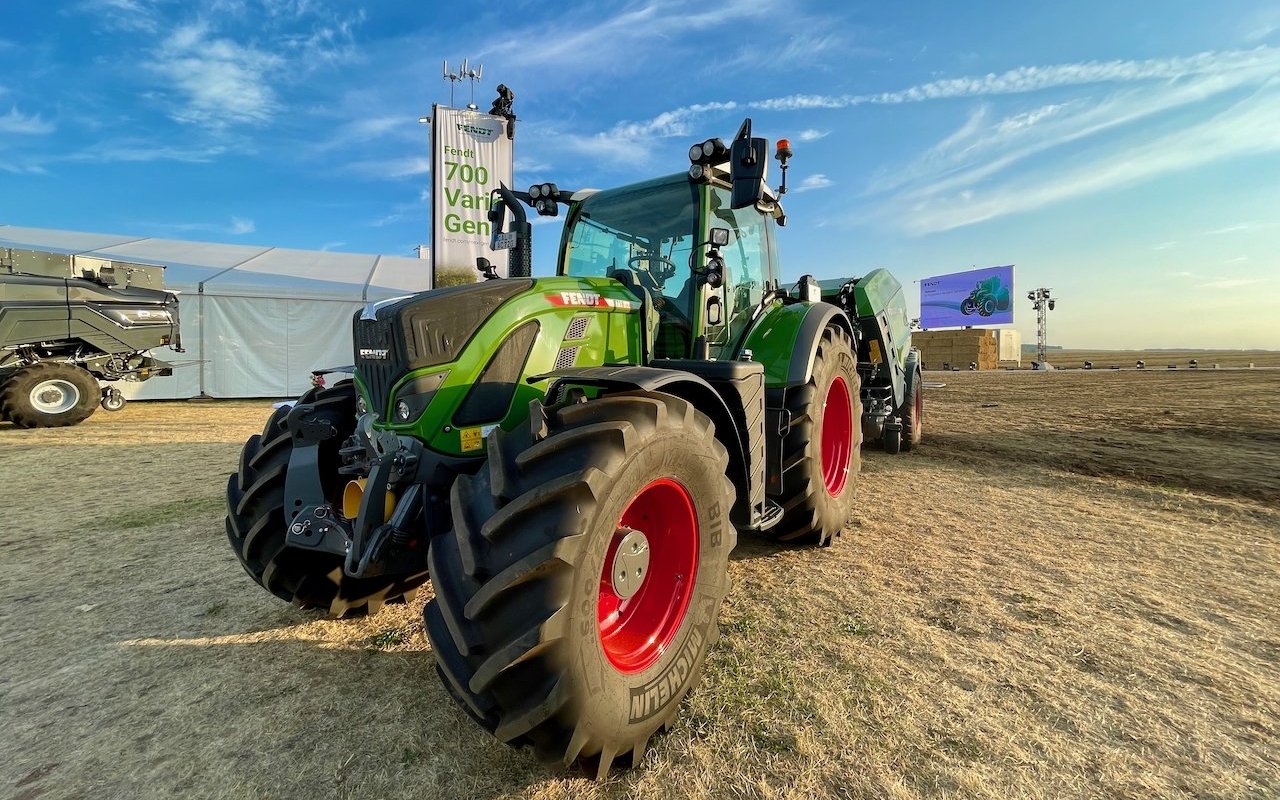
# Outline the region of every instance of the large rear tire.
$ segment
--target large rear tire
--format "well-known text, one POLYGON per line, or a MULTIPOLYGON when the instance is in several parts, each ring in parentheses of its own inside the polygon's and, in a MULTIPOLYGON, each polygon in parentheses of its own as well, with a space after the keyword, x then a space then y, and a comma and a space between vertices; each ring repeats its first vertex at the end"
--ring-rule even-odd
POLYGON ((853 487, 861 464, 862 406, 856 360, 848 334, 838 327, 826 327, 819 343, 810 380, 804 386, 786 391, 786 407, 790 414, 790 426, 782 441, 783 469, 781 503, 784 510, 783 520, 768 532, 775 540, 789 543, 828 546, 845 525, 852 508, 853 487))
POLYGON ((20 368, 7 379, 0 390, 0 406, 4 407, 1 415, 20 427, 29 428, 59 427, 79 424, 92 415, 98 405, 101 393, 97 380, 86 370, 71 364, 56 362, 42 362, 20 368))
POLYGON ((728 453, 715 438, 711 421, 680 398, 636 391, 560 408, 548 421, 548 434, 536 443, 530 430, 490 435, 488 464, 475 476, 459 476, 452 489, 453 532, 432 539, 430 561, 435 597, 425 608, 425 626, 446 688, 468 714, 502 741, 517 746, 532 745, 541 759, 566 763, 584 760, 603 778, 617 756, 629 754, 637 764, 651 735, 674 719, 682 698, 698 680, 706 652, 718 636, 716 617, 728 588, 727 561, 737 537, 729 518, 735 491, 726 477, 728 453))
MULTIPOLYGON (((285 423, 290 408, 277 409, 268 420, 261 435, 251 436, 243 447, 238 471, 229 478, 227 489, 228 510, 225 523, 228 539, 241 565, 253 580, 276 596, 302 608, 321 608, 335 617, 348 613, 376 612, 384 602, 411 598, 417 587, 427 580, 427 574, 354 579, 343 572, 344 558, 333 554, 286 547, 285 481, 294 441, 285 423)), ((338 450, 355 429, 355 391, 353 382, 345 381, 330 387, 310 390, 298 403, 316 405, 311 418, 325 420, 337 430, 337 435, 319 444, 320 475, 325 494, 339 508, 346 477, 338 473, 341 461, 338 450)))

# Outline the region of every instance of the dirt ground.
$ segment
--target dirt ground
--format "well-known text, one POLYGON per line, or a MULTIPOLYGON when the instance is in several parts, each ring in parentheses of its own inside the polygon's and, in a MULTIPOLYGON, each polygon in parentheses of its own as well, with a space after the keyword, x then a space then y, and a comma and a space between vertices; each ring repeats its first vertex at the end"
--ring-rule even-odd
POLYGON ((423 598, 364 619, 330 621, 282 604, 252 584, 235 562, 222 531, 222 492, 243 438, 260 428, 267 402, 135 404, 71 430, 25 431, 0 424, 0 471, 6 491, 0 538, 0 797, 543 798, 847 798, 1278 797, 1280 781, 1280 371, 927 374, 948 385, 927 392, 926 443, 912 454, 866 453, 856 512, 839 542, 827 550, 785 550, 745 537, 730 567, 734 584, 706 674, 670 733, 656 738, 641 768, 598 783, 546 767, 490 739, 457 710, 437 682, 419 618, 423 598))
MULTIPOLYGON (((1080 368, 1086 360, 1093 363, 1095 369, 1107 369, 1113 366, 1133 368, 1138 360, 1146 361, 1146 369, 1168 369, 1169 365, 1175 365, 1179 369, 1187 369, 1192 358, 1198 362, 1197 369, 1212 369, 1216 364, 1222 368, 1246 368, 1251 364, 1258 368, 1269 368, 1280 367, 1280 351, 1250 350, 1228 350, 1224 351, 1198 350, 1101 351, 1097 350, 1067 350, 1047 350, 1047 357, 1050 364, 1057 367, 1080 368)), ((1036 360, 1035 354, 1024 354, 1022 361, 1025 366, 1036 360)))

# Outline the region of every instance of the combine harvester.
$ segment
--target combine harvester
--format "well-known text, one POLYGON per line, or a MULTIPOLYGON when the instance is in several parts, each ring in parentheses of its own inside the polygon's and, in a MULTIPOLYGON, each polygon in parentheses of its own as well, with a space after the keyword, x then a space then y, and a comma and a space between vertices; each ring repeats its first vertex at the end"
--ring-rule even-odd
MULTIPOLYGON (((692 147, 689 172, 611 190, 567 192, 545 183, 520 193, 498 189, 489 215, 495 248, 510 247, 513 276, 370 305, 354 318, 355 365, 332 370, 356 377, 306 394, 294 407, 278 409, 246 444, 228 488, 227 535, 251 578, 285 601, 330 612, 375 611, 386 601, 405 598, 430 577, 435 595, 425 608, 425 625, 445 688, 476 722, 512 746, 530 745, 543 759, 586 763, 604 777, 618 755, 639 763, 651 735, 672 722, 717 636, 717 614, 729 586, 726 563, 741 531, 796 544, 828 546, 849 518, 864 435, 898 449, 920 442, 922 404, 918 353, 912 350, 901 287, 883 270, 823 287, 806 275, 791 293, 781 288, 774 238, 784 212, 765 182, 767 146, 746 121, 730 147, 715 138, 692 147), (531 231, 523 205, 549 217, 568 209, 556 277, 529 279, 531 231)), ((779 146, 784 193, 787 146, 779 146)))
POLYGON ((125 407, 125 398, 114 385, 101 386, 99 382, 138 381, 172 373, 171 366, 148 355, 150 349, 167 345, 180 352, 177 294, 163 289, 164 267, 94 257, 0 247, 0 417, 26 428, 69 426, 85 421, 99 406, 114 412, 125 407))

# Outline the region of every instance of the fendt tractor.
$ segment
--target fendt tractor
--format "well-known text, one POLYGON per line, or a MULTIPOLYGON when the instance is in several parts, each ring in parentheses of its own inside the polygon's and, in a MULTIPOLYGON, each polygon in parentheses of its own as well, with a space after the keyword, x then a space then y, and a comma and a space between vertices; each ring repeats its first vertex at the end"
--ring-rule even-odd
POLYGON ((248 575, 283 600, 335 613, 371 611, 431 580, 435 594, 425 607, 425 626, 444 687, 468 715, 506 744, 531 746, 545 761, 582 762, 603 777, 619 755, 639 763, 651 734, 670 724, 717 637, 717 613, 728 590, 727 561, 741 531, 796 544, 829 545, 849 517, 864 437, 903 449, 920 441, 922 404, 919 356, 912 348, 901 288, 884 270, 822 286, 806 275, 790 293, 781 286, 775 240, 790 148, 778 142, 784 177, 777 195, 766 186, 767 145, 746 120, 730 146, 715 138, 693 146, 689 171, 616 189, 569 191, 544 183, 523 192, 495 189, 489 214, 493 249, 510 248, 510 277, 501 280, 485 258, 477 265, 489 280, 371 304, 354 318, 355 360, 352 379, 310 391, 291 408, 280 408, 246 444, 228 488, 227 534, 248 575), (568 207, 555 277, 530 279, 530 227, 523 205, 551 217, 568 207))
POLYGON ((123 409, 127 401, 114 382, 139 381, 172 373, 172 366, 149 355, 151 349, 167 345, 180 352, 178 295, 163 288, 164 267, 88 256, 0 247, 0 417, 24 428, 68 426, 83 422, 100 406, 112 412, 123 409))

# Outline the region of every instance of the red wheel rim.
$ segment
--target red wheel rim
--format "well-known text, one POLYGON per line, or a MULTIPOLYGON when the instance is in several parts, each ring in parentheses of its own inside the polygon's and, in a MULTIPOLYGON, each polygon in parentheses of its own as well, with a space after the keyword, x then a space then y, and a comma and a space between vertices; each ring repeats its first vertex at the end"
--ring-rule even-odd
MULTIPOLYGON (((606 555, 600 581, 597 612, 599 637, 604 653, 615 669, 628 674, 641 671, 653 664, 671 643, 686 613, 696 577, 699 547, 698 522, 691 496, 681 484, 669 478, 661 478, 646 485, 624 510, 606 555), (647 568, 638 588, 628 597, 620 596, 614 580, 614 571, 626 565, 619 555, 619 546, 632 531, 640 531, 648 547, 647 568)), ((637 539, 633 534, 629 540, 633 545, 637 539)))
POLYGON ((850 394, 843 377, 837 375, 829 388, 823 409, 821 443, 822 470, 824 484, 829 495, 838 497, 847 482, 850 456, 852 451, 853 425, 850 394))
POLYGON ((918 428, 922 425, 922 417, 923 407, 922 390, 918 385, 915 390, 913 429, 918 428))

